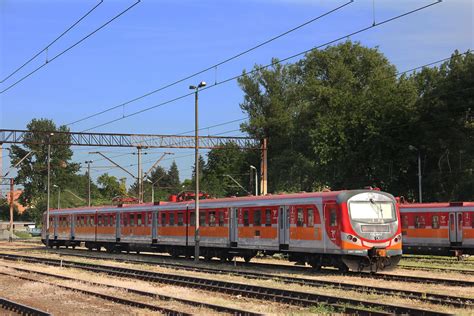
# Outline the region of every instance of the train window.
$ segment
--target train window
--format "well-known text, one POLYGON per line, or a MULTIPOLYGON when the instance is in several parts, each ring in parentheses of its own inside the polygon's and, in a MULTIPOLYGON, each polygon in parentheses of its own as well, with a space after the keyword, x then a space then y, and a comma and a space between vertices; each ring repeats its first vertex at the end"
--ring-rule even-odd
POLYGON ((407 215, 402 215, 402 228, 406 228, 405 229, 409 227, 409 220, 407 215))
POLYGON ((244 210, 243 214, 244 226, 249 226, 249 212, 248 210, 244 210))
POLYGON ((304 224, 304 215, 303 208, 297 208, 297 226, 302 227, 304 224))
POLYGON ((76 216, 76 225, 79 226, 80 226, 80 217, 78 216, 76 216))
POLYGON ((270 225, 271 227, 271 209, 266 209, 265 212, 265 226, 269 227, 270 225))
POLYGON ((140 213, 138 214, 137 215, 137 226, 142 226, 142 214, 140 213))
POLYGON ((415 216, 415 228, 425 228, 425 220, 424 216, 420 216, 422 215, 418 216, 415 216))
POLYGON ((130 214, 129 219, 130 226, 135 226, 135 214, 130 214))
POLYGON ((219 227, 220 226, 224 226, 224 211, 220 211, 218 214, 219 227))
POLYGON ((169 224, 170 226, 174 226, 175 224, 175 220, 174 216, 175 214, 171 212, 169 215, 169 224))
POLYGON ((161 215, 161 224, 164 228, 166 225, 166 213, 162 212, 161 215))
POLYGON ((85 226, 85 218, 86 217, 82 216, 80 218, 80 226, 85 226))
POLYGON ((438 229, 439 227, 439 216, 437 215, 433 215, 432 218, 432 225, 431 225, 433 229, 438 229))
POLYGON ((124 214, 126 213, 122 214, 123 220, 123 226, 128 226, 128 214, 124 214))
POLYGON ((189 225, 191 226, 195 226, 196 221, 195 214, 196 213, 192 212, 190 214, 190 218, 189 225))
POLYGON ((255 210, 254 213, 254 226, 261 226, 261 210, 255 210))
POLYGON ((98 226, 102 226, 102 215, 98 215, 98 226))
POLYGON ((94 218, 94 216, 91 216, 90 219, 90 225, 93 226, 95 225, 94 218))
POLYGON ((178 226, 183 226, 184 222, 184 214, 181 212, 179 212, 178 215, 178 226))
POLYGON ((307 226, 309 227, 313 227, 314 225, 314 210, 312 208, 308 208, 307 211, 308 215, 308 219, 307 226))
POLYGON ((200 226, 205 226, 206 214, 203 212, 199 214, 199 222, 200 226))
POLYGON ((330 213, 330 226, 337 226, 337 215, 336 210, 335 208, 331 208, 330 213))
POLYGON ((211 211, 210 213, 209 211, 209 226, 213 227, 216 226, 216 218, 215 213, 216 213, 215 211, 211 211))

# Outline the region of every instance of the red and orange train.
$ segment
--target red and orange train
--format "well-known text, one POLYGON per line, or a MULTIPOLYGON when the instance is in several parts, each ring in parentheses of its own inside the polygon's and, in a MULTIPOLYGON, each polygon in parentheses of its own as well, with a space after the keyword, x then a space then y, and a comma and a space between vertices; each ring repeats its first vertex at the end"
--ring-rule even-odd
MULTIPOLYGON (((239 255, 248 261, 260 251, 267 254, 286 253, 291 261, 305 262, 316 268, 323 266, 333 266, 343 270, 349 269, 358 270, 368 269, 375 270, 394 267, 400 259, 402 253, 400 215, 395 198, 390 194, 374 190, 354 190, 348 191, 320 192, 202 200, 199 214, 201 255, 207 259, 217 257, 224 261, 239 255)), ((105 249, 109 251, 143 251, 166 252, 174 256, 189 256, 193 255, 195 223, 194 201, 163 202, 158 205, 146 204, 51 210, 49 218, 49 231, 43 229, 42 238, 44 243, 51 247, 70 246, 74 247, 84 243, 88 249, 105 249)))
POLYGON ((474 202, 452 202, 450 203, 425 203, 419 204, 401 203, 400 206, 403 240, 403 253, 453 255, 474 254, 474 202))

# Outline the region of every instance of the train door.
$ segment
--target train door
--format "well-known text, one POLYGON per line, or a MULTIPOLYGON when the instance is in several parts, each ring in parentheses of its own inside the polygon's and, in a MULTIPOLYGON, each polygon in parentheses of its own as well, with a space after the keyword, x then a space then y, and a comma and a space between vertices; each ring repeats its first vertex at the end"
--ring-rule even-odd
POLYGON ((121 214, 122 213, 118 212, 116 213, 115 214, 115 218, 116 236, 116 241, 119 242, 121 238, 121 214))
MULTIPOLYGON (((340 239, 341 237, 339 221, 340 222, 338 211, 337 204, 333 202, 325 203, 324 208, 324 217, 326 233, 328 239, 335 245, 340 245, 341 240, 340 239)), ((334 246, 329 243, 327 246, 325 241, 325 247, 330 246, 329 248, 334 248, 334 246)))
POLYGON ((53 218, 54 238, 55 239, 57 239, 58 235, 58 221, 59 217, 58 216, 54 216, 53 218))
POLYGON ((289 244, 290 234, 289 230, 290 226, 290 207, 286 206, 280 206, 279 209, 278 223, 279 227, 279 245, 281 250, 288 250, 289 248, 289 244))
POLYGON ((450 213, 449 214, 449 236, 451 245, 459 246, 462 244, 463 232, 463 216, 462 212, 452 212, 450 213))
POLYGON ((75 236, 75 228, 76 216, 72 215, 68 215, 70 216, 70 239, 73 240, 74 240, 75 236))
POLYGON ((230 247, 237 247, 238 243, 238 209, 236 208, 231 208, 230 210, 229 223, 229 235, 230 247))
POLYGON ((157 241, 157 211, 153 211, 152 214, 152 223, 151 221, 152 229, 152 241, 157 241))

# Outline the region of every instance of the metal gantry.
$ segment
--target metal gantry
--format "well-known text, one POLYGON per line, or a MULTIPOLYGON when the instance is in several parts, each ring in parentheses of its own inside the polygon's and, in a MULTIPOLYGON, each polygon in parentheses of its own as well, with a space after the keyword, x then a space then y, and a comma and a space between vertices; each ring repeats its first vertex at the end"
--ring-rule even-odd
MULTIPOLYGON (((173 135, 133 134, 103 133, 62 132, 58 131, 36 131, 0 129, 0 143, 9 144, 46 144, 49 136, 51 136, 51 144, 58 145, 86 146, 121 147, 164 148, 195 148, 195 136, 173 135), (62 135, 68 137, 58 137, 62 135)), ((235 144, 240 148, 245 149, 253 148, 257 150, 260 146, 260 141, 256 139, 247 137, 200 136, 199 141, 199 148, 206 149, 216 149, 225 147, 225 145, 231 142, 235 144)))

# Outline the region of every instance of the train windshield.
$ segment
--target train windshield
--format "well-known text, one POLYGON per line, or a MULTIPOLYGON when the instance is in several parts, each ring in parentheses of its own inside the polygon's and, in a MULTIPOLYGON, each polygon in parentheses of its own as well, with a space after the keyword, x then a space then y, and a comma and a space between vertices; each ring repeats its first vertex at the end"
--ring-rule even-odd
POLYGON ((351 218, 352 220, 356 221, 374 223, 382 223, 394 221, 396 220, 395 207, 393 202, 383 201, 375 201, 371 199, 368 201, 353 201, 349 203, 349 207, 351 218))

